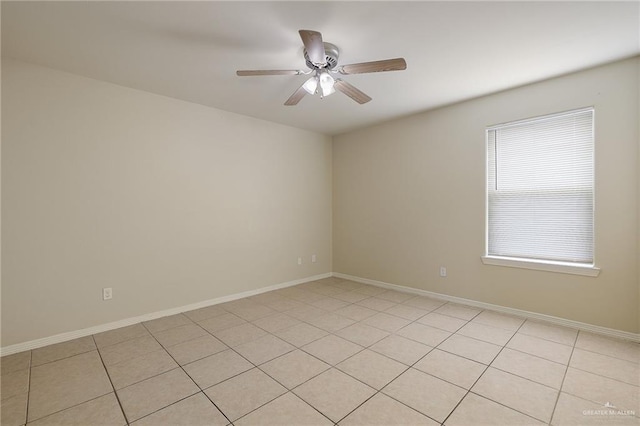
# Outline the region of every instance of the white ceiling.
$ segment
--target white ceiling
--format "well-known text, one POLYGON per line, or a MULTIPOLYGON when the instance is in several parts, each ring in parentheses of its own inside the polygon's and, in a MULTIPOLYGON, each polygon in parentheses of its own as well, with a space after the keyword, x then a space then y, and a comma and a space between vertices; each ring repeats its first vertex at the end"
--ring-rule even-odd
POLYGON ((2 2, 2 55, 114 83, 288 125, 334 135, 384 120, 449 104, 639 54, 640 50, 640 2, 305 2, 84 2, 2 2), (405 57, 408 70, 343 77, 374 99, 362 106, 340 93, 324 98, 306 96, 295 108, 282 105, 306 78, 302 76, 236 77, 236 69, 305 69, 298 29, 320 30, 325 41, 336 44, 341 51, 340 64, 405 57))

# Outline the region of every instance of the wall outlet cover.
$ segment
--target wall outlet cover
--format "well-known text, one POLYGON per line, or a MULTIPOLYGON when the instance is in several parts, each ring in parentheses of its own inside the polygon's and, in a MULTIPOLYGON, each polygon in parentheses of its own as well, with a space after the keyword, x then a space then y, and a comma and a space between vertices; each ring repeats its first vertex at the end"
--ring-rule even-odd
POLYGON ((112 288, 103 288, 103 300, 109 300, 113 298, 112 288))

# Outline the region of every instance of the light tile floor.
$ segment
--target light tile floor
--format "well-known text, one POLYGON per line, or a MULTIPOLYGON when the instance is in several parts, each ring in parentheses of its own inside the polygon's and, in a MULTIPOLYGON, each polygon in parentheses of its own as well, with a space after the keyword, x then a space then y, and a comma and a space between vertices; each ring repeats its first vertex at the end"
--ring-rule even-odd
POLYGON ((164 318, 1 358, 1 422, 3 426, 24 425, 345 425, 640 425, 640 345, 488 311, 334 278, 329 278, 164 318))

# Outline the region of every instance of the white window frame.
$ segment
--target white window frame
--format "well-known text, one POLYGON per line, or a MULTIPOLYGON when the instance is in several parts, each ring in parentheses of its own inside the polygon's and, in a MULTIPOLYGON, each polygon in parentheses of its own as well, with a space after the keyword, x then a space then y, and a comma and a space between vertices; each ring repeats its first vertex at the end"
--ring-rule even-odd
POLYGON ((548 118, 590 110, 593 112, 593 122, 595 126, 595 109, 591 107, 574 110, 505 123, 487 127, 485 131, 485 242, 484 255, 480 258, 485 265, 489 265, 510 267, 579 275, 595 277, 599 275, 600 269, 595 266, 595 234, 594 237, 594 244, 593 263, 589 264, 534 259, 530 258, 512 257, 489 255, 489 173, 488 169, 489 163, 489 132, 500 128, 548 118))

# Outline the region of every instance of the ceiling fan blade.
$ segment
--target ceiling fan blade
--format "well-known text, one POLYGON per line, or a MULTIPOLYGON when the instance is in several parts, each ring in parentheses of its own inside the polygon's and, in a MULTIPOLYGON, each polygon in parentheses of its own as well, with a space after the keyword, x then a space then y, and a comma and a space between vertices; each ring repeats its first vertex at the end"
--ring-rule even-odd
POLYGON ((297 75, 301 74, 301 70, 238 70, 236 72, 237 76, 251 76, 272 75, 297 75))
POLYGON ((343 65, 336 70, 342 74, 349 74, 368 73, 401 70, 405 70, 407 66, 404 58, 397 58, 393 59, 383 60, 377 61, 343 65))
POLYGON ((310 61, 316 65, 325 65, 326 63, 325 51, 321 33, 316 31, 310 30, 298 30, 308 55, 310 61))
POLYGON ((360 104, 367 103, 373 99, 349 83, 340 79, 336 79, 334 84, 334 88, 348 96, 360 104))
POLYGON ((287 100, 284 104, 286 106, 293 106, 298 104, 299 102, 306 94, 307 93, 303 86, 300 86, 287 100))

